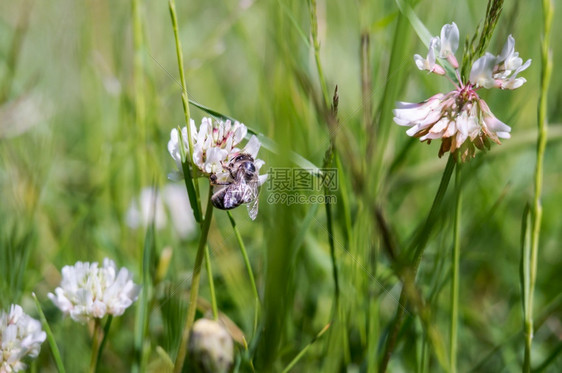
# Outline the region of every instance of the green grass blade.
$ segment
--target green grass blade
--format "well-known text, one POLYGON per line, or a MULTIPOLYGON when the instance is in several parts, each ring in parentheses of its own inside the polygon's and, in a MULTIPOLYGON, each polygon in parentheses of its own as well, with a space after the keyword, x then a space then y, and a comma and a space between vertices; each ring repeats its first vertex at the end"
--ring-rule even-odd
POLYGON ((150 289, 152 284, 151 275, 151 271, 152 255, 155 249, 154 224, 148 227, 145 237, 142 255, 142 285, 141 292, 138 299, 135 323, 134 342, 134 350, 135 356, 133 368, 133 372, 144 372, 145 364, 145 351, 146 333, 148 326, 148 319, 150 299, 150 289))
POLYGON ((40 304, 35 293, 31 293, 34 300, 43 328, 47 335, 47 341, 48 341, 55 364, 59 373, 65 373, 65 369, 61 357, 60 352, 56 343, 54 336, 48 323, 43 312, 40 304))
POLYGON ((331 324, 327 324, 324 328, 322 328, 320 332, 312 339, 310 343, 306 345, 288 365, 283 371, 283 373, 288 373, 298 362, 306 353, 311 346, 329 329, 330 325, 331 324))

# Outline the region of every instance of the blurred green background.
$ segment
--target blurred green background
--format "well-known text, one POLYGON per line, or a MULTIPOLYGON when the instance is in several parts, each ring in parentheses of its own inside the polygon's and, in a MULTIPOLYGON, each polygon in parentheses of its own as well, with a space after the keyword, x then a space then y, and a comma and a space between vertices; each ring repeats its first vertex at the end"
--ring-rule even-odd
MULTIPOLYGON (((142 189, 154 187, 163 191, 175 166, 167 151, 170 130, 184 123, 174 40, 167 1, 49 1, 25 0, 0 3, 0 257, 2 310, 17 302, 36 315, 29 293, 36 292, 58 341, 67 371, 85 371, 89 357, 90 330, 63 317, 45 295, 59 285, 61 267, 80 261, 100 261, 107 256, 134 272, 137 284, 141 282, 147 225, 130 223, 133 200, 140 207, 142 189)), ((437 159, 439 143, 419 144, 393 123, 391 110, 396 100, 415 102, 452 88, 447 80, 417 70, 412 55, 428 51, 393 1, 317 1, 320 58, 330 93, 339 86, 339 126, 335 132, 340 182, 337 204, 332 206, 336 265, 341 295, 336 306, 325 207, 309 204, 289 206, 267 203, 268 190, 262 188, 259 218, 252 223, 243 207, 233 211, 252 263, 261 298, 260 333, 253 335, 254 299, 244 264, 226 213, 216 210, 209 238, 219 309, 243 331, 251 346, 248 353, 239 345, 237 370, 247 371, 252 358, 257 371, 281 371, 330 322, 330 329, 311 346, 292 371, 375 371, 401 290, 395 262, 373 213, 380 210, 399 255, 428 213, 447 159, 437 159)), ((521 290, 519 276, 521 223, 524 206, 532 199, 540 70, 541 11, 539 2, 507 1, 488 51, 499 54, 508 34, 513 34, 520 57, 534 61, 523 75, 528 82, 517 91, 479 91, 497 117, 512 127, 512 137, 463 166, 463 194, 459 348, 459 371, 511 372, 520 370, 523 353, 521 290)), ((189 97, 223 114, 233 117, 279 144, 278 154, 262 148, 260 155, 268 167, 291 166, 287 153, 291 150, 321 168, 330 141, 310 36, 310 13, 307 1, 218 1, 176 2, 189 97)), ((157 346, 174 356, 183 317, 199 232, 189 218, 181 224, 193 226, 183 238, 173 226, 177 218, 164 206, 167 222, 155 227, 151 264, 149 323, 141 355, 134 346, 135 309, 114 320, 100 371, 129 371, 133 365, 159 372, 165 364, 157 346), (156 271, 166 247, 173 253, 166 275, 159 278, 156 271)), ((562 57, 557 36, 562 30, 558 5, 552 35, 554 69, 548 99, 549 141, 545 155, 543 215, 534 310, 539 323, 534 342, 533 367, 553 358, 544 371, 562 372, 561 267, 562 147, 562 76, 556 71, 562 57)), ((430 323, 447 349, 454 204, 450 190, 424 255, 416 283, 431 312, 430 323)), ((415 310, 410 308, 388 371, 403 372, 442 370, 415 310)), ((462 43, 485 17, 486 1, 425 1, 413 3, 415 12, 434 36, 444 24, 453 21, 459 26, 462 43)), ((34 370, 55 371, 46 342, 34 370)), ((209 301, 208 282, 204 274, 200 296, 209 301)), ((191 115, 198 123, 205 113, 192 106, 191 115)), ((206 181, 200 179, 203 196, 207 193, 206 181)))

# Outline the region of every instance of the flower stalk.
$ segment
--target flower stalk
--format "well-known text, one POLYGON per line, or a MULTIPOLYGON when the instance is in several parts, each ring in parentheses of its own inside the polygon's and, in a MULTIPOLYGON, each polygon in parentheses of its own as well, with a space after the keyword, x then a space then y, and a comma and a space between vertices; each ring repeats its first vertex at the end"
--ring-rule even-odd
POLYGON ((543 22, 543 26, 541 42, 541 73, 540 92, 537 115, 538 129, 537 148, 536 152, 537 156, 534 178, 534 196, 531 211, 530 261, 526 263, 530 266, 527 270, 529 275, 528 292, 528 297, 524 306, 524 322, 525 350, 523 368, 523 372, 531 372, 531 350, 534 330, 533 323, 534 292, 537 274, 537 265, 540 233, 542 217, 542 206, 541 201, 543 178, 543 170, 544 156, 547 140, 547 97, 552 69, 552 56, 550 48, 550 37, 553 11, 552 0, 542 0, 543 22))
POLYGON ((95 373, 97 370, 98 357, 100 350, 101 342, 101 338, 103 333, 103 329, 101 324, 101 320, 95 317, 94 322, 94 326, 92 344, 91 358, 90 360, 89 373, 95 373))
POLYGON ((208 245, 205 245, 205 261, 207 274, 209 281, 209 287, 211 299, 211 302, 213 318, 216 322, 218 319, 218 308, 217 304, 215 291, 213 274, 210 255, 209 249, 208 245))
POLYGON ((201 207, 199 186, 190 168, 193 158, 193 143, 190 122, 190 114, 188 92, 187 94, 185 75, 183 65, 183 57, 181 43, 178 33, 178 25, 174 0, 169 0, 169 6, 175 41, 176 51, 182 91, 181 96, 187 130, 187 139, 185 139, 189 145, 184 159, 181 160, 186 162, 185 163, 183 170, 187 190, 189 195, 190 203, 192 207, 196 221, 201 222, 201 207))
MULTIPOLYGON (((414 251, 414 256, 411 268, 411 282, 416 275, 432 229, 434 225, 450 181, 454 169, 457 164, 452 155, 450 155, 429 213, 423 226, 416 236, 412 241, 412 246, 407 249, 406 252, 414 251)), ((407 287, 406 281, 409 277, 405 276, 393 323, 387 338, 381 361, 379 365, 379 372, 386 372, 387 367, 397 342, 398 334, 404 318, 406 310, 405 306, 407 301, 407 287)))
POLYGON ((107 342, 110 327, 113 319, 113 315, 109 315, 105 323, 105 325, 102 332, 103 333, 103 337, 98 351, 97 358, 96 366, 99 366, 99 362, 101 361, 101 357, 105 346, 107 342))
POLYGON ((462 205, 462 192, 461 187, 462 183, 461 178, 461 165, 459 164, 456 169, 455 174, 455 196, 456 204, 455 208, 454 229, 453 235, 454 239, 452 257, 452 275, 453 273, 451 288, 451 309, 450 332, 450 360, 449 358, 450 367, 449 372, 456 373, 457 369, 458 330, 459 289, 460 263, 460 229, 462 205))
POLYGON ((174 373, 180 373, 182 370, 185 358, 187 354, 187 349, 190 331, 194 323, 196 311, 202 263, 209 230, 212 218, 213 206, 211 202, 212 191, 210 190, 204 219, 201 224, 201 233, 192 276, 190 292, 190 299, 179 348, 174 367, 174 373))

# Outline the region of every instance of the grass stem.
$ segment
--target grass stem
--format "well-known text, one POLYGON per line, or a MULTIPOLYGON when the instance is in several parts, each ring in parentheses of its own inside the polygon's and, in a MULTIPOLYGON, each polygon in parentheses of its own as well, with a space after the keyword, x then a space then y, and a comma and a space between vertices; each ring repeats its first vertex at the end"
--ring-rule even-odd
POLYGON ((94 325, 92 345, 91 358, 90 360, 89 373, 94 373, 97 371, 98 355, 100 350, 101 342, 101 336, 103 332, 103 329, 101 324, 101 320, 97 318, 94 318, 94 325))
POLYGON ((52 331, 47 321, 38 299, 35 294, 35 293, 31 293, 38 311, 42 326, 46 333, 52 356, 56 367, 59 373, 66 373, 61 356, 60 351, 57 345, 52 331))
MULTIPOLYGON (((183 58, 181 42, 179 38, 177 18, 174 0, 170 0, 169 3, 170 14, 173 28, 178 66, 182 91, 181 97, 184 113, 187 132, 187 137, 188 147, 186 156, 187 160, 187 167, 184 167, 185 180, 190 200, 190 203, 194 211, 195 219, 199 222, 201 222, 201 207, 199 186, 189 166, 192 162, 193 158, 193 142, 191 130, 190 117, 189 100, 187 92, 183 58)), ((181 138, 181 130, 179 134, 181 138)))
POLYGON ((552 68, 552 56, 549 43, 553 12, 552 0, 542 0, 543 22, 543 26, 541 42, 541 77, 537 116, 538 128, 537 148, 536 152, 537 156, 534 178, 534 196, 531 211, 531 220, 532 224, 531 235, 530 260, 528 271, 529 275, 528 292, 528 297, 526 301, 525 308, 524 332, 525 338, 525 350, 523 368, 523 372, 531 372, 531 350, 533 335, 533 320, 534 294, 537 272, 537 264, 542 214, 541 198, 543 181, 543 171, 544 155, 547 139, 547 98, 548 90, 552 68))
POLYGON ((213 318, 216 322, 218 319, 218 308, 216 298, 214 283, 212 268, 210 254, 208 244, 205 247, 205 259, 206 269, 209 280, 209 285, 211 300, 213 318))
POLYGON ((454 224, 454 239, 452 261, 452 272, 451 297, 451 309, 450 332, 450 360, 449 358, 450 367, 449 372, 456 373, 457 369, 458 330, 459 289, 460 259, 460 228, 462 205, 461 180, 461 166, 457 164, 455 175, 455 196, 456 202, 454 224))
POLYGON ((182 370, 185 358, 187 354, 187 350, 189 335, 195 319, 196 310, 202 263, 204 257, 208 234, 212 218, 213 206, 210 199, 212 195, 212 191, 210 189, 206 209, 205 217, 202 223, 201 234, 195 261, 193 273, 191 281, 190 298, 188 309, 179 347, 174 367, 174 373, 180 373, 182 370))
POLYGON ((97 359, 96 366, 99 366, 99 362, 101 361, 101 357, 103 353, 103 351, 108 339, 109 329, 110 329, 113 317, 112 315, 108 315, 105 325, 103 329, 103 335, 99 349, 97 355, 97 359))
POLYGON ((400 329, 405 315, 405 306, 407 299, 407 292, 408 284, 405 283, 406 279, 411 278, 411 282, 415 279, 426 245, 429 239, 431 229, 433 228, 435 221, 446 191, 454 168, 456 164, 453 156, 451 155, 444 170, 438 190, 432 204, 430 211, 422 228, 416 235, 416 238, 412 241, 414 246, 405 252, 409 252, 415 248, 415 252, 411 269, 412 277, 407 277, 406 275, 398 303, 396 312, 392 326, 388 336, 382 358, 378 368, 380 373, 386 372, 390 358, 395 347, 400 329))

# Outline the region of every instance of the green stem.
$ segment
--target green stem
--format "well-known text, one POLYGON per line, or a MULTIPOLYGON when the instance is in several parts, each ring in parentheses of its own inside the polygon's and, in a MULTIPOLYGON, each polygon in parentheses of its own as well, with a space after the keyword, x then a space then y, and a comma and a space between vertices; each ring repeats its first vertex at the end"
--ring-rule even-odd
POLYGON ((246 268, 252 285, 252 289, 255 301, 254 327, 253 330, 254 335, 256 334, 259 314, 260 302, 259 295, 250 261, 243 241, 240 233, 236 225, 236 223, 230 211, 227 211, 228 216, 231 224, 233 228, 235 235, 241 250, 246 268))
POLYGON ((94 373, 97 371, 98 355, 100 350, 101 342, 100 337, 103 332, 100 319, 94 317, 94 324, 95 322, 93 333, 92 349, 89 369, 89 373, 94 373))
POLYGON ((309 0, 310 13, 311 33, 312 40, 314 49, 314 53, 315 61, 321 86, 325 106, 328 107, 329 106, 330 98, 324 76, 322 66, 320 60, 320 45, 318 39, 318 32, 317 11, 316 0, 309 0))
MULTIPOLYGON (((335 301, 333 310, 335 311, 338 308, 340 295, 340 291, 338 275, 337 264, 337 260, 335 250, 332 215, 331 204, 326 202, 325 205, 328 233, 328 238, 330 249, 330 254, 332 265, 332 274, 334 282, 334 291, 335 301)), ((325 201, 327 201, 328 191, 324 187, 324 193, 325 201)))
POLYGON ((411 272, 411 276, 404 275, 403 285, 398 303, 396 312, 392 326, 387 339, 381 362, 379 365, 379 373, 385 373, 398 337, 398 333, 402 324, 405 314, 405 305, 407 298, 407 290, 409 286, 405 281, 414 281, 418 269, 428 240, 429 240, 430 232, 434 224, 450 180, 455 164, 454 156, 450 155, 446 166, 442 176, 441 181, 430 211, 424 224, 422 229, 418 231, 412 243, 415 247, 410 247, 405 251, 408 252, 415 248, 415 252, 411 272))
MULTIPOLYGON (((183 58, 181 42, 179 38, 177 18, 174 0, 169 0, 169 6, 173 29, 174 34, 178 66, 182 91, 181 95, 187 132, 188 147, 186 156, 188 165, 193 163, 193 142, 191 130, 190 118, 189 99, 187 91, 183 62, 183 58)), ((191 206, 193 207, 195 217, 198 222, 202 221, 200 216, 201 208, 199 185, 193 178, 190 167, 184 167, 184 173, 187 173, 186 184, 193 183, 187 186, 188 192, 193 189, 195 195, 189 194, 191 206)), ((181 139, 181 131, 178 132, 181 139)))
POLYGON ((209 278, 209 285, 211 296, 211 302, 212 308, 213 318, 216 322, 218 319, 218 310, 215 292, 213 275, 209 250, 208 244, 205 247, 205 258, 206 268, 207 274, 209 278))
POLYGON ((109 315, 106 321, 103 331, 103 336, 97 356, 97 359, 96 366, 98 366, 101 359, 102 353, 107 341, 110 327, 112 322, 113 316, 109 315))
POLYGON ((462 204, 461 181, 461 167, 459 163, 456 168, 455 179, 455 188, 456 202, 454 224, 454 240, 452 260, 452 270, 453 276, 451 288, 451 302, 450 347, 450 368, 449 372, 454 373, 457 371, 457 355, 458 333, 459 282, 460 250, 460 227, 462 204))
POLYGON ((543 25, 541 47, 541 63, 542 61, 540 93, 538 104, 537 121, 538 121, 537 156, 534 179, 534 195, 531 213, 532 222, 531 239, 530 265, 529 272, 529 296, 527 301, 524 324, 525 344, 525 352, 524 357, 523 372, 531 372, 531 348, 533 336, 533 321, 534 293, 537 271, 537 264, 542 213, 541 196, 542 192, 544 155, 547 139, 547 96, 552 68, 552 57, 549 43, 552 19, 553 13, 551 0, 543 0, 542 2, 543 18, 544 16, 543 25))
POLYGON ((176 357, 174 369, 174 373, 180 373, 182 370, 184 361, 187 354, 187 350, 189 335, 194 322, 197 306, 197 302, 200 279, 202 262, 204 257, 205 247, 207 243, 207 238, 212 217, 213 207, 211 201, 212 191, 209 189, 209 196, 207 202, 205 217, 202 223, 201 234, 195 261, 191 283, 190 296, 190 300, 182 335, 177 357, 176 357))

